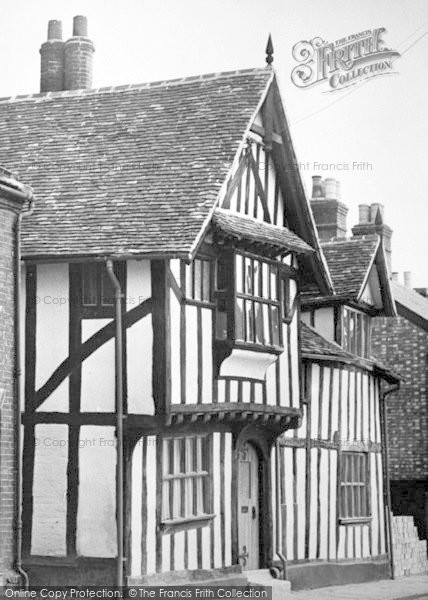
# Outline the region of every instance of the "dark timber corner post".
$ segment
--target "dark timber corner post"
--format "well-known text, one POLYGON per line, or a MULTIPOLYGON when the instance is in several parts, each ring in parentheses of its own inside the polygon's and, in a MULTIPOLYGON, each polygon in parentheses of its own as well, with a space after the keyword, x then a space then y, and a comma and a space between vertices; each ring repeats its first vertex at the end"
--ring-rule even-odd
POLYGON ((153 344, 152 369, 152 375, 153 397, 155 405, 156 416, 167 416, 169 412, 171 389, 171 374, 170 370, 171 366, 170 333, 170 302, 168 278, 168 265, 167 261, 159 260, 153 260, 151 264, 152 312, 153 344))

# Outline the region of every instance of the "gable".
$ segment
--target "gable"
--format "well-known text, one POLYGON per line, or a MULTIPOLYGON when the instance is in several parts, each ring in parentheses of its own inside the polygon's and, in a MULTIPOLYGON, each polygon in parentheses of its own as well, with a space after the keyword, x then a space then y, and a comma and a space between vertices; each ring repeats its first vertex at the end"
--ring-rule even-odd
POLYGON ((300 176, 276 79, 273 78, 263 103, 252 121, 229 177, 220 207, 267 224, 286 228, 313 248, 314 252, 299 259, 302 277, 310 281, 324 293, 332 293, 332 285, 326 264, 323 259, 315 226, 300 176))
POLYGON ((378 309, 383 309, 383 302, 378 271, 376 264, 373 264, 371 268, 364 288, 360 296, 360 301, 368 304, 378 309))

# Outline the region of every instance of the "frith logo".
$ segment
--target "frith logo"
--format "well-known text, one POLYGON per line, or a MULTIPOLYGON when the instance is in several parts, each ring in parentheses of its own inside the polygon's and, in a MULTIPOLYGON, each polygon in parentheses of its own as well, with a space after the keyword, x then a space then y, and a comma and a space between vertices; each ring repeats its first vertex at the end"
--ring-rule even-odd
POLYGON ((354 34, 333 42, 327 42, 318 36, 310 41, 302 41, 295 44, 292 50, 293 57, 299 64, 292 70, 291 79, 295 85, 302 88, 308 87, 327 81, 330 87, 329 92, 335 91, 346 88, 365 79, 392 73, 394 60, 401 56, 398 52, 385 47, 381 35, 387 31, 384 27, 354 34))

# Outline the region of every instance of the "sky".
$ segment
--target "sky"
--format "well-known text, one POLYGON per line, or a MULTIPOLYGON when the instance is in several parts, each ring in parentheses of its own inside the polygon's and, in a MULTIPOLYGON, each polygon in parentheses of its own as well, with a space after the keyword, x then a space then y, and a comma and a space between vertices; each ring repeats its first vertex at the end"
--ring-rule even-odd
POLYGON ((62 19, 65 40, 72 35, 72 16, 82 14, 88 16, 89 34, 95 45, 93 86, 97 87, 160 80, 198 74, 264 66, 267 36, 271 33, 274 46, 274 63, 304 184, 310 196, 312 175, 337 178, 341 183, 342 199, 349 207, 348 229, 358 222, 358 204, 382 203, 385 208, 385 221, 393 230, 393 272, 413 271, 413 287, 428 287, 428 210, 424 182, 426 178, 428 118, 427 104, 428 82, 426 75, 428 52, 428 0, 420 0, 226 0, 38 0, 2 0, 0 28, 0 97, 39 92, 40 46, 46 38, 48 19, 62 19), (394 74, 374 78, 362 85, 331 93, 325 83, 302 89, 294 86, 290 74, 297 64, 292 55, 294 44, 318 36, 330 42, 370 29, 386 28, 384 44, 402 55, 393 64, 394 74))

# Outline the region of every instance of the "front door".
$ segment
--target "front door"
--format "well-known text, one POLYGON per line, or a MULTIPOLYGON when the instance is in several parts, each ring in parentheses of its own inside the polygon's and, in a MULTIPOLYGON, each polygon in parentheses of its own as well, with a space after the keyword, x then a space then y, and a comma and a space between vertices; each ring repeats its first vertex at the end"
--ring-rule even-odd
POLYGON ((259 563, 259 460, 258 455, 255 449, 250 443, 246 443, 240 449, 238 459, 238 542, 238 556, 239 562, 244 569, 259 569, 259 563))

